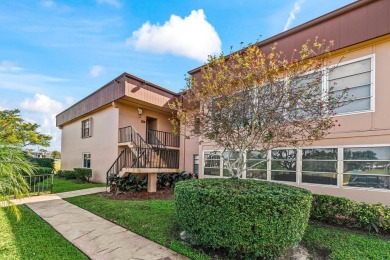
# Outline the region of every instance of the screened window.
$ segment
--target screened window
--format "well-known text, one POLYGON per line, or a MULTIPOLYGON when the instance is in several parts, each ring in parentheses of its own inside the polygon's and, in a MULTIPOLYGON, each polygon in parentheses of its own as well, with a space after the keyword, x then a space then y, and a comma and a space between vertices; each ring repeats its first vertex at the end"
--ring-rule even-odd
POLYGON ((83 167, 86 168, 91 168, 91 154, 89 153, 83 153, 83 167))
POLYGON ((331 185, 337 185, 337 148, 319 148, 315 149, 302 149, 302 183, 309 183, 331 185))
POLYGON ((344 113, 363 111, 372 109, 372 72, 371 57, 363 60, 353 62, 343 65, 341 65, 334 69, 329 75, 328 82, 328 86, 333 88, 333 95, 339 96, 345 88, 349 88, 348 97, 352 102, 346 104, 335 110, 337 114, 344 113))
POLYGON ((84 138, 91 137, 92 135, 91 127, 91 123, 92 119, 90 117, 89 119, 82 121, 82 138, 84 138))
POLYGON ((296 169, 297 153, 297 149, 283 149, 279 150, 271 150, 271 180, 281 181, 296 182, 296 169))

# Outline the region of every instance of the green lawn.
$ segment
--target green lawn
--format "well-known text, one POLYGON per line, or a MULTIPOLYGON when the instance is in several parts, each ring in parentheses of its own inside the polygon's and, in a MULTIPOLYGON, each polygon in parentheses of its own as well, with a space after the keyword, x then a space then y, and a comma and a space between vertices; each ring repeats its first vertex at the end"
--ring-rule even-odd
MULTIPOLYGON (((212 259, 199 251, 182 245, 179 241, 178 234, 180 230, 175 219, 174 200, 155 200, 137 201, 115 200, 106 199, 100 195, 90 195, 66 199, 70 202, 88 210, 104 218, 117 223, 122 226, 130 230, 187 256, 192 259, 212 259)), ((331 227, 312 224, 308 228, 303 239, 303 243, 311 250, 319 250, 329 252, 331 259, 339 260, 352 259, 390 259, 390 242, 371 236, 364 235, 351 231, 331 227)))
POLYGON ((25 206, 20 206, 22 218, 18 223, 12 213, 4 208, 0 208, 0 259, 5 259, 9 260, 14 259, 45 259, 49 260, 56 259, 89 259, 75 247, 54 230, 50 225, 45 222, 38 216, 25 206))
POLYGON ((89 188, 100 187, 105 187, 106 185, 107 184, 95 183, 83 183, 73 180, 67 180, 60 178, 54 178, 53 194, 54 193, 58 193, 70 191, 85 189, 89 188))

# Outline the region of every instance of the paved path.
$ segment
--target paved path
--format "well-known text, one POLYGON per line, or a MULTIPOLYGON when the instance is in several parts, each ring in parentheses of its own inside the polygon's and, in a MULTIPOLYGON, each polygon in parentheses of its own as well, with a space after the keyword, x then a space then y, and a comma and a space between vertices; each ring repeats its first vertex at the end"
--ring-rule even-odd
POLYGON ((77 247, 91 259, 111 259, 120 260, 124 259, 145 260, 183 260, 187 258, 156 243, 149 240, 83 209, 61 199, 107 191, 103 188, 94 188, 62 193, 36 196, 13 201, 18 204, 25 204, 55 229, 69 241, 77 247))
POLYGON ((20 199, 15 199, 11 200, 14 204, 18 205, 36 202, 47 201, 56 200, 64 198, 68 198, 73 197, 85 195, 98 193, 102 192, 106 192, 106 187, 98 187, 96 188, 91 188, 73 191, 54 194, 48 194, 36 196, 27 197, 20 199))

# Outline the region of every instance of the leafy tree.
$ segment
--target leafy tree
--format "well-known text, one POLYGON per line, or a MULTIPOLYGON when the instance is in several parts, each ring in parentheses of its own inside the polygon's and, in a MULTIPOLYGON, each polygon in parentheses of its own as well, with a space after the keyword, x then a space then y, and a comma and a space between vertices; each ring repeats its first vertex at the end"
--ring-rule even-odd
POLYGON ((56 159, 60 159, 61 157, 61 153, 58 151, 52 151, 52 153, 51 153, 53 158, 56 159))
POLYGON ((0 144, 0 205, 9 205, 11 210, 15 213, 17 219, 20 219, 20 213, 16 205, 10 201, 10 196, 14 196, 16 198, 20 198, 24 194, 29 194, 28 185, 25 180, 23 176, 33 174, 34 166, 26 159, 24 151, 19 147, 0 144))
POLYGON ((16 109, 11 110, 0 110, 0 142, 11 145, 19 145, 23 146, 32 145, 40 145, 46 147, 50 145, 51 136, 40 133, 36 130, 39 126, 38 124, 25 122, 21 117, 20 110, 16 109))
POLYGON ((331 72, 323 69, 329 63, 331 46, 334 42, 316 41, 304 43, 299 51, 295 50, 289 60, 282 52, 277 50, 277 43, 268 52, 263 52, 256 44, 226 56, 210 56, 207 64, 202 67, 199 75, 187 78, 187 87, 184 91, 183 99, 169 105, 177 111, 172 121, 175 129, 188 137, 199 137, 201 141, 210 141, 219 147, 224 149, 225 166, 234 177, 241 177, 245 169, 245 151, 257 150, 266 151, 273 148, 307 144, 325 137, 336 124, 334 117, 336 109, 348 102, 346 88, 336 93, 332 85, 327 93, 323 93, 321 88, 323 75, 331 72))

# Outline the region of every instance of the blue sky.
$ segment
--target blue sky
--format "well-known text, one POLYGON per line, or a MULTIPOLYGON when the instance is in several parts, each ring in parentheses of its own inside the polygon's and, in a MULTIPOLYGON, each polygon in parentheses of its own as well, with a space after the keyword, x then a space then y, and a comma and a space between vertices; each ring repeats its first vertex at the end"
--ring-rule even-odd
POLYGON ((180 91, 185 85, 184 76, 186 72, 203 64, 208 54, 230 51, 232 45, 234 50, 240 49, 240 42, 247 44, 272 36, 353 2, 349 0, 282 0, 278 1, 244 0, 193 0, 189 1, 177 0, 99 0, 77 1, 44 0, 40 1, 20 0, 1 0, 0 8, 0 109, 20 108, 25 119, 41 125, 41 131, 54 137, 50 150, 60 150, 60 132, 55 126, 55 115, 92 92, 125 71, 174 91, 180 91))

